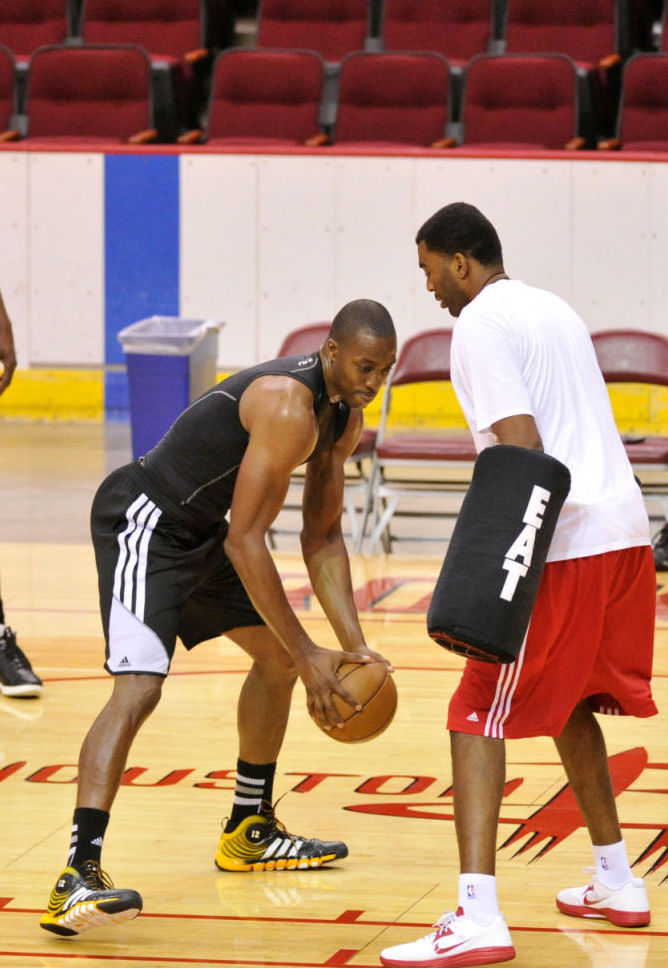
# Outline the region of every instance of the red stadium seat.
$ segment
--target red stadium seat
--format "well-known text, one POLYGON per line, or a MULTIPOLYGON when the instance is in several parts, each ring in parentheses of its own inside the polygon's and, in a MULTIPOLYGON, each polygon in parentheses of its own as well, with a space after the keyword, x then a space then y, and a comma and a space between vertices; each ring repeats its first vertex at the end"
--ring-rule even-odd
POLYGON ((205 3, 200 0, 111 0, 85 0, 81 25, 82 38, 86 43, 107 44, 139 44, 145 47, 153 58, 167 58, 175 61, 196 60, 209 53, 210 48, 225 46, 227 24, 226 5, 217 0, 217 7, 212 1, 205 3))
POLYGON ((266 0, 260 0, 258 15, 257 40, 259 47, 297 48, 317 51, 328 62, 339 62, 347 53, 364 49, 366 38, 369 30, 367 0, 266 0))
POLYGON ((30 59, 26 108, 28 123, 28 139, 57 144, 96 142, 127 142, 142 143, 156 139, 157 134, 152 123, 153 116, 149 58, 141 48, 120 45, 83 47, 53 46, 39 48, 30 59))
POLYGON ((84 0, 81 22, 81 32, 84 42, 90 44, 135 44, 143 46, 149 53, 158 85, 172 85, 172 97, 178 106, 183 127, 199 124, 199 111, 205 96, 206 83, 214 53, 228 45, 231 34, 231 23, 226 0, 110 0, 84 0), (166 70, 170 80, 160 79, 166 70))
POLYGON ((668 53, 640 53, 629 59, 624 66, 622 89, 615 138, 602 141, 599 145, 600 149, 620 149, 624 151, 668 151, 668 53))
POLYGON ((570 58, 559 54, 533 55, 478 55, 469 62, 465 75, 462 114, 464 142, 469 147, 534 149, 539 148, 554 150, 582 148, 591 137, 587 108, 581 102, 575 65, 570 58))
POLYGON ((447 57, 451 64, 459 66, 476 54, 487 52, 493 37, 492 3, 488 0, 385 0, 382 28, 382 36, 385 49, 395 51, 436 51, 447 57))
POLYGON ((610 133, 614 122, 614 111, 618 100, 622 61, 647 35, 647 27, 642 12, 642 0, 539 0, 506 0, 505 23, 502 29, 506 53, 556 52, 568 55, 575 61, 580 72, 587 73, 601 132, 610 133))
POLYGON ((628 32, 624 30, 618 15, 619 5, 615 0, 541 0, 540 4, 532 0, 507 0, 504 36, 507 52, 555 52, 567 54, 575 60, 594 65, 615 55, 628 46, 628 32))
POLYGON ((15 68, 15 60, 10 50, 4 47, 0 47, 0 142, 15 140, 20 135, 14 126, 14 117, 16 113, 15 68))
POLYGON ((399 144, 426 147, 441 144, 449 116, 450 74, 448 62, 441 55, 434 53, 353 53, 342 61, 340 72, 337 116, 333 139, 336 144, 354 143, 368 147, 390 146, 399 144))
POLYGON ((209 105, 207 131, 191 132, 179 139, 180 143, 194 143, 204 138, 212 145, 238 145, 275 146, 302 145, 312 140, 315 144, 325 140, 318 128, 318 116, 323 87, 324 62, 315 52, 250 49, 233 49, 220 53, 214 67, 209 105))
POLYGON ((0 43, 11 50, 18 61, 26 61, 36 48, 46 45, 63 43, 71 30, 67 0, 3 0, 0 4, 0 43))

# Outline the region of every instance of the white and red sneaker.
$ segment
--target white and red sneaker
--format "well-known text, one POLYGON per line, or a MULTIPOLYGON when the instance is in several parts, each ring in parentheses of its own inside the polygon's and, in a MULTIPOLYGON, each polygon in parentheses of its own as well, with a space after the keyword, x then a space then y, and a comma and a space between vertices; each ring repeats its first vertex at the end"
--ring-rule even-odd
POLYGON ((589 918, 606 919, 617 926, 626 927, 637 927, 649 924, 651 916, 648 898, 643 880, 636 878, 629 879, 621 888, 615 890, 607 888, 595 875, 589 885, 563 890, 557 895, 556 904, 559 910, 566 915, 589 918))
POLYGON ((382 950, 379 960, 383 966, 396 967, 472 967, 509 960, 515 957, 515 950, 505 920, 500 913, 487 925, 482 925, 467 918, 460 906, 456 913, 450 912, 444 913, 435 925, 436 931, 414 942, 399 945, 382 950))

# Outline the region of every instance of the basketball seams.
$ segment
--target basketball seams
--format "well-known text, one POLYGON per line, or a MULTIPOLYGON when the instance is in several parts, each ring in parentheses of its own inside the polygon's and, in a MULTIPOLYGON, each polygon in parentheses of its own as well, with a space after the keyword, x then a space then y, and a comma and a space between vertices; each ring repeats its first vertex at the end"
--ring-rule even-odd
MULTIPOLYGON (((386 667, 384 669, 384 676, 376 689, 366 700, 362 705, 364 709, 375 699, 383 688, 389 674, 386 667)), ((345 673, 339 680, 339 683, 343 683, 347 677, 357 672, 362 667, 371 664, 350 664, 352 668, 345 673)), ((359 712, 352 708, 352 712, 345 717, 343 722, 345 723, 359 712)), ((340 698, 342 702, 349 706, 343 698, 340 698)))
POLYGON ((396 687, 385 663, 374 660, 370 663, 342 663, 337 672, 337 680, 344 684, 362 706, 361 710, 355 710, 339 696, 334 694, 332 698, 342 725, 340 729, 335 728, 327 733, 331 738, 344 743, 358 743, 372 739, 382 733, 390 724, 396 712, 398 700, 396 687), (371 692, 363 700, 362 697, 368 688, 371 692), (352 674, 356 674, 356 679, 350 680, 352 674), (358 731, 367 731, 361 736, 358 731), (384 716, 383 723, 378 718, 384 716))

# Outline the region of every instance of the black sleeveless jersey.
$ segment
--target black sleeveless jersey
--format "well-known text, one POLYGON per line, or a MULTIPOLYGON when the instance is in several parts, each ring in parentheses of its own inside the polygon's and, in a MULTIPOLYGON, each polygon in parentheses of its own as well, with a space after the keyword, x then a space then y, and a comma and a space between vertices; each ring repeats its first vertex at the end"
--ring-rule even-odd
POLYGON ((202 530, 221 522, 230 506, 239 467, 250 439, 239 418, 239 401, 245 389, 257 378, 269 375, 285 375, 298 380, 313 392, 313 409, 321 431, 309 461, 339 439, 347 425, 350 409, 343 403, 328 403, 321 359, 317 353, 282 358, 262 363, 231 375, 203 394, 181 414, 158 444, 139 461, 137 470, 149 496, 167 500, 168 508, 185 522, 202 530))

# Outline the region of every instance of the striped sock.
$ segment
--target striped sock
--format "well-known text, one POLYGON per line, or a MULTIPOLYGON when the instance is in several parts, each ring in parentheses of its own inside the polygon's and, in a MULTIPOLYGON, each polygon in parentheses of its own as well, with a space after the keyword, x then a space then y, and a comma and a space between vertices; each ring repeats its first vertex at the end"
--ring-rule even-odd
POLYGON ((76 868, 88 860, 100 862, 103 841, 109 818, 109 812, 91 808, 77 808, 74 812, 70 848, 68 859, 68 865, 76 868))
POLYGON ((272 802, 273 784, 276 767, 276 763, 257 765, 251 764, 239 759, 237 764, 235 790, 231 815, 225 827, 227 834, 234 829, 248 816, 261 814, 262 801, 272 802))

